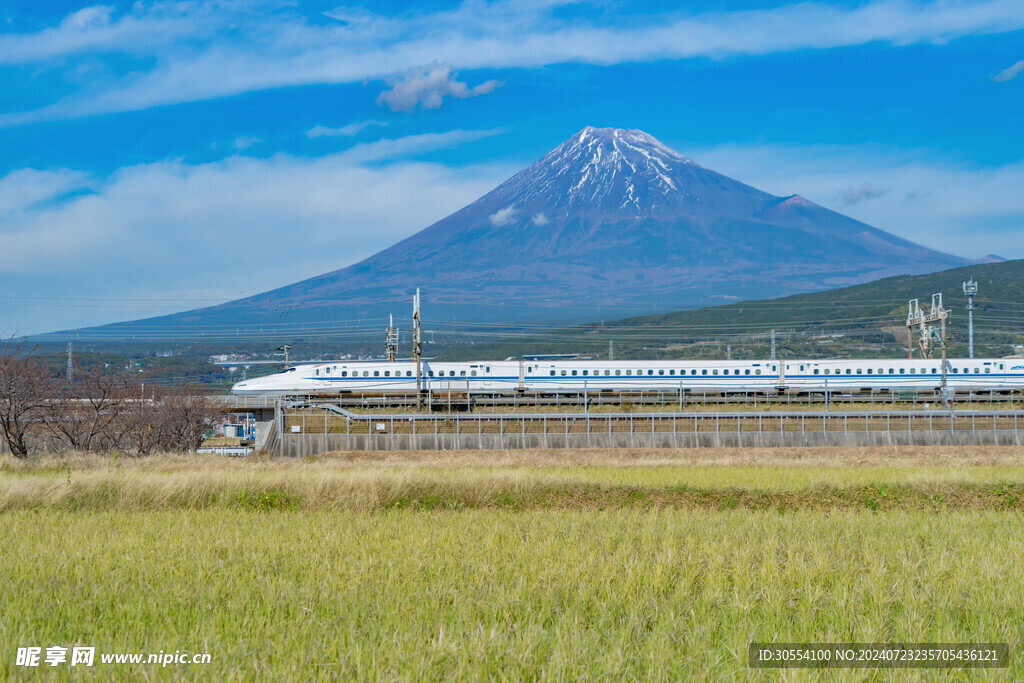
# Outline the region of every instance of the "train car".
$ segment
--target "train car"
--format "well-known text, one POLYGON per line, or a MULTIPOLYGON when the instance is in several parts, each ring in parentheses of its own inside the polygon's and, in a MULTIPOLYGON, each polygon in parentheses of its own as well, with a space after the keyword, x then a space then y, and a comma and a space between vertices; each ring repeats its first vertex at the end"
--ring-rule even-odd
MULTIPOLYGON (((425 391, 451 391, 479 394, 499 394, 517 391, 543 394, 572 393, 607 390, 612 391, 679 390, 713 392, 765 392, 781 390, 808 392, 872 390, 937 389, 942 385, 942 361, 928 359, 692 361, 511 360, 501 361, 447 362, 425 361, 421 363, 420 388, 425 391)), ((339 361, 296 366, 277 374, 236 383, 231 390, 237 395, 396 394, 417 391, 416 364, 409 361, 339 361)), ((1011 391, 1024 389, 1024 359, 950 359, 946 361, 946 386, 957 391, 1011 391)))

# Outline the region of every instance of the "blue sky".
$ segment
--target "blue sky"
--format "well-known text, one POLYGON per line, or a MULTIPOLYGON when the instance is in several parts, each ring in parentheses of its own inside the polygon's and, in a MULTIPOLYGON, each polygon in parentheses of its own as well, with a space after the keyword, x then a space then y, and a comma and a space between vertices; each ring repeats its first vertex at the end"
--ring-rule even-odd
POLYGON ((674 3, 515 1, 342 6, 334 2, 168 1, 94 4, 14 0, 0 6, 0 334, 26 334, 162 314, 252 294, 356 262, 471 202, 587 125, 641 128, 699 163, 778 195, 798 194, 896 234, 960 256, 1024 258, 1024 1, 996 0, 923 2, 884 0, 853 3, 688 2, 682 10, 674 3))

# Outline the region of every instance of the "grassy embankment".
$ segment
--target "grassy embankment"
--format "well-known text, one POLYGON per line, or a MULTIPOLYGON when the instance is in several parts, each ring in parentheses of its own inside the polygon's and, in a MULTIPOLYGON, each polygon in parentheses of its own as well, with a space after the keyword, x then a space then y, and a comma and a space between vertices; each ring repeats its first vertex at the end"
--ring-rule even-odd
MULTIPOLYGON (((1019 494, 1024 490, 1024 448, 599 451, 346 455, 289 463, 169 456, 140 461, 85 458, 0 461, 0 534, 6 540, 0 570, 0 640, 8 649, 0 660, 0 675, 11 673, 15 647, 91 644, 106 652, 210 651, 210 665, 96 665, 103 679, 148 676, 241 680, 508 678, 778 678, 745 669, 746 646, 753 639, 853 641, 1008 641, 1014 651, 1024 640, 1024 521, 1019 494)), ((1003 678, 1024 674, 1017 657, 1003 678)))

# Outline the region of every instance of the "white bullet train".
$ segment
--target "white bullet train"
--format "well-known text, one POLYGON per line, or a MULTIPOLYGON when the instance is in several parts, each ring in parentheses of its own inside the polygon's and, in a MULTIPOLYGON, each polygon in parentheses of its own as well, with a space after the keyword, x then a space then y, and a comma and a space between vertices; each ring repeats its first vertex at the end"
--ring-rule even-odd
MULTIPOLYGON (((544 394, 610 391, 687 390, 693 392, 770 392, 784 389, 811 392, 864 390, 937 389, 941 386, 942 360, 877 359, 871 360, 699 361, 508 360, 504 361, 451 362, 422 361, 421 380, 422 390, 497 394, 517 391, 544 394)), ((296 366, 272 375, 238 382, 231 390, 237 395, 292 395, 383 394, 416 392, 417 387, 415 362, 407 361, 340 361, 296 366)), ((947 387, 957 391, 1011 391, 1024 389, 1024 359, 950 359, 946 361, 947 387)))

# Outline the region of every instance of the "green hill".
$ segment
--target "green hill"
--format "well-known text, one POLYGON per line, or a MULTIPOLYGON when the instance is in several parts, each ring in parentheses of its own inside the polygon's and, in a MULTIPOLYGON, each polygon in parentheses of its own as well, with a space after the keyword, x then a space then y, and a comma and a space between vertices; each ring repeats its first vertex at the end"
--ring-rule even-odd
POLYGON ((479 343, 477 335, 455 338, 435 350, 434 356, 455 358, 516 356, 531 353, 574 353, 605 358, 611 341, 616 357, 708 358, 712 357, 755 358, 770 355, 771 329, 776 329, 777 354, 793 357, 900 357, 907 353, 907 301, 916 297, 927 310, 933 293, 940 293, 951 316, 948 327, 949 355, 967 355, 967 310, 961 284, 973 276, 980 286, 974 309, 975 356, 1001 356, 1013 354, 1016 346, 1024 344, 1024 261, 1018 260, 953 269, 928 275, 893 277, 846 288, 769 300, 738 302, 711 308, 628 318, 623 320, 548 331, 536 330, 490 343, 479 343))

